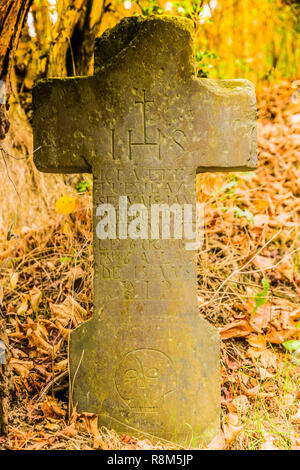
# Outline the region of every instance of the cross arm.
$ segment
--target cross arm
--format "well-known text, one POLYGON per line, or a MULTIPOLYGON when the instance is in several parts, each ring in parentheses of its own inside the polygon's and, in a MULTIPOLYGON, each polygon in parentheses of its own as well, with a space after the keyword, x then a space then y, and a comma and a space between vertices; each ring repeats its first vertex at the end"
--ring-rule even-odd
POLYGON ((73 78, 40 80, 33 89, 33 104, 34 112, 33 116, 34 146, 34 162, 36 166, 40 171, 53 173, 78 173, 91 172, 91 167, 88 161, 89 150, 85 136, 85 131, 88 127, 86 122, 87 118, 86 108, 90 98, 87 83, 89 79, 87 76, 83 78, 73 78))
POLYGON ((194 79, 192 101, 195 110, 194 131, 195 138, 191 144, 196 160, 197 172, 216 171, 245 171, 255 169, 257 165, 256 105, 254 85, 247 80, 228 80, 194 79))

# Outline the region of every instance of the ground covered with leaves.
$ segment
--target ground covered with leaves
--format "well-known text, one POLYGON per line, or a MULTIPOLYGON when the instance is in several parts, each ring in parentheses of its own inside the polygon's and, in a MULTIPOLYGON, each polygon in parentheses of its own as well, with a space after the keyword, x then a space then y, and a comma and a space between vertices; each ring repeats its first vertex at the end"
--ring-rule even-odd
MULTIPOLYGON (((222 412, 220 433, 207 448, 216 449, 300 449, 300 317, 299 298, 300 290, 299 215, 300 177, 299 173, 300 151, 300 105, 291 101, 291 83, 283 83, 260 90, 258 98, 259 169, 252 173, 200 175, 197 180, 197 198, 204 204, 205 216, 204 244, 199 255, 199 314, 219 329, 221 338, 221 370, 222 412)), ((2 274, 0 295, 1 315, 7 319, 14 387, 8 437, 0 437, 0 449, 134 449, 175 448, 171 443, 162 442, 154 446, 150 435, 141 441, 130 435, 119 436, 112 430, 97 428, 97 416, 90 413, 68 415, 68 343, 70 331, 92 315, 91 183, 88 176, 70 178, 53 205, 49 204, 46 221, 38 228, 29 224, 15 228, 15 236, 7 236, 7 230, 1 230, 0 255, 2 274)))

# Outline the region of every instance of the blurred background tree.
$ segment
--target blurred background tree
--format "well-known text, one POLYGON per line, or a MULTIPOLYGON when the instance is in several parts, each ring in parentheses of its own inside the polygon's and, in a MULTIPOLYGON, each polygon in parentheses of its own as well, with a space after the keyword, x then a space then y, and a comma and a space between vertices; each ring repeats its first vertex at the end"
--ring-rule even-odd
POLYGON ((195 23, 197 42, 197 58, 200 68, 206 69, 204 75, 208 74, 208 65, 211 70, 210 76, 225 77, 246 76, 255 81, 279 78, 283 76, 294 76, 299 68, 299 2, 290 0, 188 0, 177 1, 141 0, 29 0, 13 1, 2 0, 0 15, 1 38, 0 55, 0 67, 7 59, 8 49, 12 50, 18 90, 22 93, 31 90, 34 80, 42 77, 84 75, 92 73, 93 42, 96 36, 101 34, 107 27, 111 27, 123 17, 135 14, 154 14, 181 15, 191 18, 195 23), (27 15, 27 19, 16 55, 14 51, 22 26, 27 15), (7 35, 7 30, 14 32, 12 39, 7 35), (11 24, 7 26, 7 18, 11 19, 11 24))
POLYGON ((17 46, 22 29, 32 2, 32 0, 22 0, 18 1, 14 0, 0 0, 0 30, 1 34, 0 49, 0 122, 0 141, 4 139, 9 127, 9 122, 7 115, 9 92, 9 80, 7 80, 13 61, 12 58, 17 46))
MULTIPOLYGON (((14 64, 10 79, 15 96, 19 100, 30 121, 31 118, 31 98, 30 93, 35 79, 47 77, 93 74, 93 46, 95 37, 100 35, 105 29, 114 25, 123 17, 138 14, 148 15, 153 14, 180 15, 193 19, 196 31, 196 60, 199 76, 223 78, 246 77, 258 84, 266 80, 276 80, 286 77, 296 77, 299 66, 300 56, 299 39, 300 29, 298 1, 286 0, 185 0, 178 1, 141 0, 33 0, 17 51, 13 55, 14 64)), ((23 15, 26 15, 30 1, 16 2, 23 7, 23 15)))
POLYGON ((10 59, 15 50, 25 21, 27 17, 28 12, 33 0, 1 0, 0 5, 0 30, 1 34, 0 51, 0 79, 4 80, 8 72, 8 68, 11 63, 10 59))
POLYGON ((31 92, 34 82, 40 78, 88 75, 93 73, 93 50, 95 37, 99 36, 108 28, 113 26, 125 16, 138 15, 180 15, 189 18, 194 22, 196 35, 195 57, 198 76, 216 78, 247 78, 253 81, 258 88, 267 81, 278 81, 284 78, 296 79, 300 64, 300 52, 299 41, 300 35, 299 2, 291 0, 0 0, 0 23, 1 31, 0 64, 4 64, 11 90, 9 118, 11 129, 5 143, 7 149, 28 156, 25 174, 28 181, 32 181, 33 188, 37 186, 34 176, 35 169, 32 163, 32 132, 31 125, 32 111, 31 92), (9 19, 11 27, 7 28, 9 19))

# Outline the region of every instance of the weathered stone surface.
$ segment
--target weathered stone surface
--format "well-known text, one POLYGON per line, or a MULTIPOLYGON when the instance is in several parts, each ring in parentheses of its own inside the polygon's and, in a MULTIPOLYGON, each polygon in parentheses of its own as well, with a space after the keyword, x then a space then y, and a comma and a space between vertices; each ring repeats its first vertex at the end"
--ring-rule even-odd
POLYGON ((195 172, 254 169, 256 164, 255 95, 253 85, 245 80, 218 81, 194 78, 192 23, 186 19, 163 17, 133 17, 126 19, 103 35, 95 46, 95 77, 47 80, 38 83, 33 92, 35 149, 35 164, 43 172, 92 172, 94 176, 94 250, 95 263, 93 318, 72 332, 70 346, 71 395, 73 404, 78 403, 78 410, 99 413, 99 424, 136 435, 141 431, 186 445, 194 445, 213 438, 219 427, 219 343, 217 330, 198 316, 196 291, 197 287, 195 252, 186 250, 184 240, 124 239, 99 240, 96 235, 98 219, 95 208, 102 203, 119 204, 119 196, 128 196, 128 204, 143 203, 149 210, 152 204, 195 204, 195 172))

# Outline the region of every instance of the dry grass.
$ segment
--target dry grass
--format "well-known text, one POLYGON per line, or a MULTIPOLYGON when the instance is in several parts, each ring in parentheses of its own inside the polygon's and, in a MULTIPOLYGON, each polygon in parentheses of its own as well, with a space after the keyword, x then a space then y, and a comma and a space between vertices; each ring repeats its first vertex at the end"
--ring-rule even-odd
MULTIPOLYGON (((289 82, 262 91, 259 100, 259 169, 254 174, 202 175, 197 180, 198 199, 205 204, 205 243, 199 255, 199 313, 220 330, 222 341, 222 431, 210 447, 235 449, 278 448, 299 448, 299 360, 284 349, 283 342, 290 339, 299 340, 299 237, 298 231, 299 205, 299 177, 300 143, 299 126, 293 123, 293 116, 300 112, 300 107, 290 102, 291 89, 289 82), (256 293, 261 290, 263 277, 270 283, 266 303, 254 312, 256 293)), ((67 346, 69 330, 92 315, 91 191, 79 195, 75 188, 79 181, 89 179, 88 175, 58 176, 40 174, 35 169, 30 158, 16 162, 5 153, 2 160, 3 183, 0 192, 2 219, 0 238, 0 262, 2 266, 1 291, 1 311, 8 321, 15 389, 9 437, 0 439, 3 448, 73 449, 98 447, 106 449, 133 448, 154 448, 148 435, 143 441, 108 430, 97 431, 95 415, 67 416, 68 389, 67 346), (77 208, 68 216, 55 213, 55 200, 68 193, 77 199, 77 208), (19 199, 16 189, 21 197, 19 216, 7 241, 7 235, 15 215, 19 199), (75 307, 76 315, 70 315, 75 307)), ((13 128, 5 149, 15 156, 22 157, 22 149, 13 149, 14 132, 13 128)), ((163 443, 156 448, 170 448, 171 444, 163 443)))

